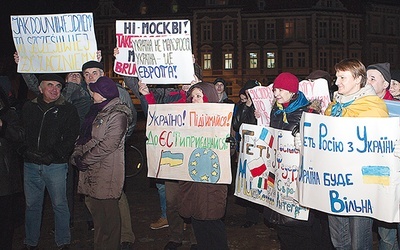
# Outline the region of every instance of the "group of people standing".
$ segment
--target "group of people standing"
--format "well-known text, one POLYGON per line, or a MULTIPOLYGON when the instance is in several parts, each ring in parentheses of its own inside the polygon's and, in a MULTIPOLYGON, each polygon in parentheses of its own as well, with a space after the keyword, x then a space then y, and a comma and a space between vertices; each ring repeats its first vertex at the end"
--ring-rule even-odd
MULTIPOLYGON (((370 65, 366 68, 358 59, 344 59, 335 65, 336 77, 335 83, 337 90, 332 93, 332 99, 324 113, 314 107, 321 107, 307 100, 304 95, 299 89, 299 81, 296 76, 288 72, 284 72, 278 75, 272 85, 275 100, 270 115, 270 127, 291 131, 294 137, 294 144, 299 150, 302 143, 298 128, 302 113, 307 112, 317 113, 324 115, 338 117, 388 117, 388 110, 384 100, 395 100, 391 93, 396 96, 395 92, 399 77, 395 74, 391 75, 389 63, 379 63, 370 65)), ((264 208, 264 217, 277 232, 281 248, 282 249, 373 249, 373 218, 358 216, 343 216, 329 215, 311 209, 308 221, 299 221, 280 214, 268 208, 264 208)), ((379 249, 398 249, 397 234, 398 223, 391 224, 377 221, 379 239, 379 249)), ((234 118, 233 123, 237 131, 241 121, 252 124, 256 123, 255 119, 258 115, 248 100, 251 96, 243 94, 241 103, 234 118), (242 114, 245 109, 249 110, 246 114, 242 114)), ((315 76, 320 75, 316 78, 324 78, 320 71, 316 74, 312 73, 315 79, 306 78, 310 80, 316 80, 315 76)), ((395 156, 399 156, 395 149, 395 156)))
MULTIPOLYGON (((105 75, 100 53, 99 61, 89 61, 82 66, 82 73, 68 73, 65 79, 56 74, 43 74, 38 80, 34 74, 21 74, 27 84, 37 97, 25 103, 20 113, 11 108, 8 94, 0 87, 0 148, 4 159, 2 169, 18 169, 18 159, 23 160, 23 184, 26 202, 25 225, 25 249, 38 249, 44 194, 47 188, 52 203, 55 219, 54 235, 58 249, 68 249, 71 241, 70 228, 73 224, 72 214, 73 203, 69 194, 74 194, 73 174, 78 170, 79 178, 77 192, 83 195, 94 226, 94 249, 130 249, 135 239, 132 229, 128 203, 123 190, 124 182, 124 148, 126 140, 131 134, 136 123, 136 111, 126 90, 105 75)), ((379 63, 365 67, 358 59, 345 59, 335 65, 337 90, 332 95, 332 101, 323 114, 318 105, 307 99, 299 89, 299 79, 290 72, 283 72, 276 77, 273 83, 274 102, 270 115, 270 127, 285 130, 292 131, 296 148, 301 145, 298 127, 304 111, 337 117, 388 117, 388 110, 383 99, 394 100, 400 97, 399 79, 396 74, 391 74, 389 63, 379 63)), ((163 213, 169 227, 170 239, 164 249, 178 249, 182 244, 182 232, 184 223, 193 227, 192 249, 228 249, 228 241, 223 220, 225 212, 228 189, 227 185, 166 180, 159 189, 164 188, 166 207, 163 213)), ((366 217, 327 215, 311 209, 308 221, 298 221, 264 207, 264 218, 276 229, 282 249, 372 249, 372 229, 373 219, 366 217)), ((147 114, 147 105, 157 103, 232 103, 225 92, 226 84, 224 78, 218 78, 212 83, 203 82, 198 70, 194 82, 181 88, 167 91, 165 87, 150 88, 134 77, 124 77, 125 83, 140 100, 143 109, 147 114)), ((240 140, 239 128, 242 123, 257 124, 258 114, 254 107, 248 89, 261 85, 257 80, 249 80, 239 92, 240 102, 235 105, 232 126, 233 134, 240 140)), ((397 249, 397 225, 381 223, 378 228, 380 239, 380 249, 397 249)), ((9 195, 18 191, 15 187, 17 173, 10 171, 2 175, 0 207, 5 211, 10 202, 9 195)), ((7 222, 2 228, 2 238, 12 238, 6 229, 11 227, 7 222)), ((321 74, 310 81, 330 74, 321 74)), ((15 62, 19 61, 18 54, 14 54, 15 62)))

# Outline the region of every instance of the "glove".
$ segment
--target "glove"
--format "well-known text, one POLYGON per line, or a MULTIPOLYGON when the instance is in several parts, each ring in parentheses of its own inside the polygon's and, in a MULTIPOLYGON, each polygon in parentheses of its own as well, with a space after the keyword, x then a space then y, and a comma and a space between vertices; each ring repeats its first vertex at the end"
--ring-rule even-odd
POLYGON ((88 164, 84 164, 82 161, 82 156, 78 155, 74 157, 75 165, 78 169, 79 171, 84 172, 88 169, 89 165, 88 164))
POLYGON ((396 141, 395 144, 394 150, 393 152, 394 156, 400 158, 400 141, 396 141))
POLYGON ((296 133, 294 137, 294 145, 297 150, 300 150, 302 145, 302 141, 301 138, 300 133, 296 133))

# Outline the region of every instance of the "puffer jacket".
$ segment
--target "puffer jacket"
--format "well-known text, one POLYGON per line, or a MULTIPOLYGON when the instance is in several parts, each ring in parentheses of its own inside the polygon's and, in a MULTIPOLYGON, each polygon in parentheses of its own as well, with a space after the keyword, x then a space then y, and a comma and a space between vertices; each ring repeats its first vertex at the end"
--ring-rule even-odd
POLYGON ((101 110, 93 121, 92 132, 92 138, 85 145, 76 145, 70 162, 75 165, 74 157, 78 155, 82 156, 82 163, 89 165, 88 169, 84 172, 79 172, 78 193, 84 194, 97 199, 116 199, 120 197, 122 190, 125 176, 124 141, 129 124, 132 119, 132 114, 130 109, 118 98, 114 98, 101 110))

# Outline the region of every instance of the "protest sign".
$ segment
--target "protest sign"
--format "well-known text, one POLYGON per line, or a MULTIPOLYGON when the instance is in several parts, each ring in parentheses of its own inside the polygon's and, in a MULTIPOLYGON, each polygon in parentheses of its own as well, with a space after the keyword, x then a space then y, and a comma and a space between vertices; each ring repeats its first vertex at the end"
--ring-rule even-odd
POLYGON ((252 202, 266 206, 279 213, 299 220, 307 220, 309 212, 307 208, 300 206, 298 202, 293 199, 296 192, 296 180, 298 177, 299 153, 294 146, 294 140, 291 132, 267 127, 247 124, 243 124, 240 129, 241 137, 237 172, 235 186, 235 195, 252 202))
POLYGON ((38 73, 61 72, 75 72, 80 71, 83 64, 90 60, 96 60, 97 45, 94 32, 93 16, 92 13, 69 13, 67 14, 37 15, 11 16, 11 22, 12 34, 15 46, 19 56, 19 60, 17 72, 22 73, 38 73))
POLYGON ((298 186, 299 203, 304 206, 316 209, 333 215, 350 216, 365 216, 388 222, 399 222, 399 194, 400 160, 393 155, 394 143, 400 136, 399 117, 383 118, 365 118, 333 117, 304 113, 301 122, 301 133, 304 137, 304 143, 301 150, 302 154, 302 162, 299 169, 298 186))
MULTIPOLYGON (((270 122, 270 113, 274 104, 275 100, 273 90, 273 86, 272 84, 268 86, 259 86, 249 89, 248 92, 253 102, 256 111, 259 112, 260 116, 257 120, 257 125, 269 126, 270 122)), ((321 105, 321 113, 322 115, 330 102, 330 96, 327 81, 324 79, 318 79, 313 81, 304 80, 299 82, 299 91, 303 92, 303 93, 310 102, 314 100, 319 100, 321 105)))
POLYGON ((260 116, 261 117, 257 118, 257 123, 258 125, 269 126, 270 122, 270 114, 274 101, 275 101, 274 96, 271 85, 270 85, 266 87, 264 86, 258 86, 247 90, 249 94, 254 105, 256 111, 260 112, 260 116))
POLYGON ((399 117, 400 115, 400 101, 384 100, 387 106, 389 112, 389 116, 392 117, 399 117))
POLYGON ((121 75, 138 77, 143 82, 149 84, 189 84, 194 78, 194 68, 193 64, 191 43, 190 20, 152 20, 142 21, 116 20, 116 39, 119 52, 114 63, 114 72, 121 75))
POLYGON ((330 95, 327 81, 324 79, 320 78, 312 81, 306 80, 300 81, 299 86, 299 91, 303 92, 303 93, 310 102, 314 100, 319 100, 321 103, 321 113, 322 115, 330 102, 330 95))
POLYGON ((225 141, 230 135, 230 129, 234 104, 216 104, 212 103, 194 104, 189 104, 161 104, 149 105, 146 132, 147 140, 146 145, 148 172, 148 177, 210 183, 231 183, 230 144, 225 141))

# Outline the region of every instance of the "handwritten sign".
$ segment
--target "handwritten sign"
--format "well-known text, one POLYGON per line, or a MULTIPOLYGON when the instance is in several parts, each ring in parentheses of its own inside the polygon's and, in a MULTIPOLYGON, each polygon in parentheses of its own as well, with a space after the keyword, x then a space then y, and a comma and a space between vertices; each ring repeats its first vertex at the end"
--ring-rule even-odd
POLYGON ((266 87, 264 86, 258 86, 247 90, 251 98, 255 108, 255 110, 259 112, 261 116, 257 119, 257 123, 258 125, 269 126, 270 122, 270 114, 275 100, 271 85, 270 85, 266 87))
POLYGON ((97 45, 94 33, 93 17, 92 13, 73 13, 69 14, 11 16, 11 26, 14 43, 19 56, 18 73, 35 73, 66 72, 81 71, 82 64, 90 60, 96 60, 97 45))
POLYGON ((299 199, 300 204, 331 214, 346 216, 365 216, 388 222, 399 222, 400 176, 400 160, 393 155, 394 141, 400 138, 399 117, 383 118, 357 118, 333 117, 304 113, 301 122, 302 126, 301 133, 304 137, 304 144, 302 150, 302 162, 298 179, 299 199))
POLYGON ((299 82, 299 91, 303 92, 303 93, 309 101, 318 100, 321 102, 321 114, 323 114, 330 102, 330 96, 327 79, 320 78, 313 81, 304 80, 299 82))
POLYGON ((202 104, 161 104, 149 105, 146 131, 146 135, 148 139, 146 143, 148 168, 148 177, 210 183, 231 183, 230 147, 229 143, 225 142, 230 133, 231 122, 234 104, 222 104, 204 103, 202 104))
MULTIPOLYGON (((274 104, 275 100, 273 89, 273 84, 268 86, 259 86, 252 88, 248 90, 249 95, 250 95, 256 110, 260 113, 260 117, 256 120, 258 125, 269 126, 270 122, 270 113, 274 104)), ((319 100, 321 104, 321 113, 322 115, 330 102, 330 97, 327 80, 323 79, 318 79, 313 81, 304 80, 299 82, 299 91, 303 92, 303 93, 310 102, 314 100, 319 100)))
POLYGON ((116 23, 116 35, 117 47, 119 51, 114 64, 114 72, 121 75, 128 76, 138 76, 144 83, 153 84, 169 84, 190 83, 194 78, 194 70, 192 58, 190 24, 190 20, 158 20, 138 21, 118 20, 116 23))
POLYGON ((242 137, 240 144, 240 148, 236 180, 235 195, 252 202, 266 206, 284 215, 301 220, 307 220, 309 212, 307 208, 300 206, 298 202, 293 199, 296 192, 296 180, 298 177, 299 153, 294 146, 294 140, 290 131, 285 131, 262 126, 243 124, 240 130, 242 137))

